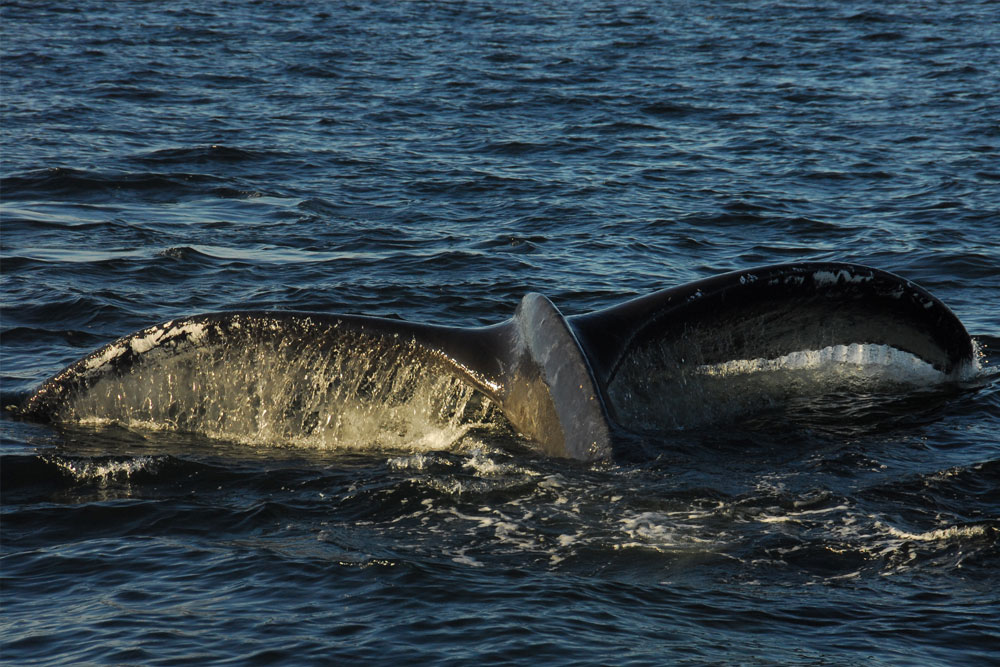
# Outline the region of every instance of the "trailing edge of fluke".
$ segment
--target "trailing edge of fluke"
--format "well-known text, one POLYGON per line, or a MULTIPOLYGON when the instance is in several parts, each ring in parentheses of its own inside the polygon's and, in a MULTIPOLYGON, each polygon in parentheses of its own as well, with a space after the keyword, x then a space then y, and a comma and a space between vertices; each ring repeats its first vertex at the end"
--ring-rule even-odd
POLYGON ((366 352, 390 358, 401 349, 416 350, 435 368, 457 376, 496 402, 512 425, 546 454, 588 460, 620 455, 618 433, 629 430, 628 397, 655 375, 669 374, 687 363, 712 364, 737 359, 774 359, 793 352, 856 344, 883 345, 912 354, 950 379, 957 379, 973 364, 974 346, 961 321, 940 301, 912 282, 878 269, 846 263, 801 263, 768 266, 728 273, 657 292, 588 314, 566 317, 541 294, 526 294, 510 320, 491 326, 467 328, 425 324, 364 316, 290 312, 226 312, 174 320, 121 338, 73 364, 42 384, 21 406, 22 416, 45 421, 72 420, 72 402, 101 384, 102 379, 134 373, 185 348, 207 344, 245 346, 281 339, 282 344, 323 349, 345 339, 371 347, 366 352))

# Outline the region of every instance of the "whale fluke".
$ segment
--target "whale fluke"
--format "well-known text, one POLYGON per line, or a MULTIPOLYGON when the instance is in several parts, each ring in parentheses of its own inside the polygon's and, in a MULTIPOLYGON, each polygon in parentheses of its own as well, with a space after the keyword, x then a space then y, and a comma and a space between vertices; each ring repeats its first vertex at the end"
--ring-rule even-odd
POLYGON ((638 410, 650 410, 636 394, 656 397, 680 390, 689 378, 721 365, 761 368, 762 362, 808 351, 847 350, 857 363, 865 363, 864 355, 906 353, 936 372, 931 375, 940 381, 957 380, 970 371, 974 361, 974 345, 963 324, 946 305, 919 286, 894 274, 864 266, 840 263, 803 263, 766 266, 750 270, 732 272, 650 294, 598 311, 569 318, 615 422, 634 424, 638 410))
POLYGON ((606 309, 567 318, 542 294, 526 294, 511 319, 492 326, 463 328, 372 317, 284 311, 240 311, 193 316, 156 325, 124 337, 86 356, 42 384, 22 405, 19 414, 32 419, 60 422, 102 418, 218 433, 249 429, 266 437, 289 438, 305 432, 344 432, 378 412, 391 429, 403 418, 459 419, 475 393, 498 406, 512 426, 548 455, 593 460, 620 455, 625 432, 670 427, 678 415, 668 418, 675 395, 689 393, 700 378, 775 367, 808 352, 863 362, 875 347, 890 356, 902 353, 943 382, 959 379, 974 365, 974 345, 960 321, 941 301, 907 280, 878 269, 843 263, 807 263, 770 266, 725 274, 640 297, 606 309))

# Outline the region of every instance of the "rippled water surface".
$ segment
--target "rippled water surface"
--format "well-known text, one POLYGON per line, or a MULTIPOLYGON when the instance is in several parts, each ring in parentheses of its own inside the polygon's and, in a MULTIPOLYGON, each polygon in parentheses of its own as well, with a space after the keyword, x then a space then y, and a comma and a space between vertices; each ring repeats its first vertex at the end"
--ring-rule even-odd
MULTIPOLYGON (((544 292, 569 316, 723 271, 785 261, 842 260, 878 266, 921 284, 954 309, 982 349, 980 377, 961 389, 790 395, 778 406, 732 418, 723 405, 697 406, 720 420, 664 432, 649 460, 584 463, 541 457, 485 405, 454 403, 443 428, 417 428, 397 410, 349 415, 336 442, 277 431, 209 433, 97 420, 57 427, 2 417, 1 658, 8 664, 471 664, 994 664, 1000 649, 1000 392, 994 371, 1000 337, 1000 41, 996 2, 801 3, 797 2, 634 3, 460 2, 415 3, 191 2, 3 2, 0 6, 0 170, 3 402, 11 405, 60 368, 123 334, 185 314, 244 308, 358 313, 468 326, 506 320, 526 291, 544 292)), ((268 378, 248 361, 222 388, 268 378)))

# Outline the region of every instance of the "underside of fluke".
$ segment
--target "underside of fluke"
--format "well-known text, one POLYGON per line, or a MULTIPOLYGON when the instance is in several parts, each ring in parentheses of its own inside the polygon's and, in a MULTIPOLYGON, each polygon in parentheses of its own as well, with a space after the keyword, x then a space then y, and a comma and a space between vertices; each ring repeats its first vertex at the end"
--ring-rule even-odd
MULTIPOLYGON (((676 415, 664 417, 675 394, 689 392, 697 379, 798 364, 807 352, 857 366, 871 361, 874 350, 885 357, 903 354, 943 382, 961 379, 974 365, 973 343, 962 324, 944 304, 911 282, 881 270, 843 263, 806 263, 771 266, 729 273, 658 292, 599 311, 567 318, 542 294, 525 295, 512 318, 493 327, 461 328, 361 316, 290 312, 229 312, 178 319, 123 337, 62 370, 26 399, 20 413, 27 418, 59 422, 103 415, 112 421, 129 414, 140 422, 165 421, 181 429, 222 428, 240 418, 262 432, 280 421, 284 429, 275 437, 291 437, 291 431, 349 427, 350 418, 365 419, 362 413, 347 413, 343 396, 367 403, 398 403, 422 388, 435 395, 464 396, 461 391, 479 391, 499 407, 511 425, 549 455, 589 460, 616 456, 621 431, 667 429, 676 415)), ((456 410, 453 399, 436 399, 433 410, 456 410)))

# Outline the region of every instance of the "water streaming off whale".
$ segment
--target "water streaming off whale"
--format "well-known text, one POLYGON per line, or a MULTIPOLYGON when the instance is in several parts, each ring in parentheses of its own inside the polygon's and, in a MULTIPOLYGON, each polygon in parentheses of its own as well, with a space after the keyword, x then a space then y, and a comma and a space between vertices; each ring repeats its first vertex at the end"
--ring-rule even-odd
POLYGON ((87 391, 77 394, 60 409, 59 420, 89 423, 112 423, 133 428, 171 429, 261 445, 291 445, 335 449, 395 448, 438 449, 448 447, 470 427, 496 419, 491 401, 451 373, 411 341, 404 342, 302 318, 277 320, 242 315, 224 322, 209 321, 173 327, 171 322, 107 351, 106 357, 140 350, 146 354, 127 373, 102 375, 87 391), (165 335, 171 339, 170 344, 161 343, 165 335))
MULTIPOLYGON (((326 349, 295 348, 279 341, 248 346, 237 341, 202 346, 193 345, 161 359, 150 359, 127 375, 107 377, 67 404, 60 420, 88 424, 115 424, 130 428, 179 430, 257 445, 300 446, 332 449, 401 449, 430 450, 448 448, 472 427, 510 428, 489 398, 429 359, 415 346, 387 354, 372 337, 359 336, 326 349)), ((723 423, 779 407, 791 399, 854 392, 903 393, 940 384, 946 377, 916 357, 882 346, 857 346, 852 349, 808 351, 772 360, 740 360, 710 365, 681 364, 633 378, 627 369, 610 389, 618 418, 638 431, 657 432, 723 423)))
POLYGON ((597 312, 567 319, 542 295, 527 295, 510 320, 493 326, 465 329, 366 317, 294 313, 222 313, 172 321, 129 335, 96 351, 49 380, 25 401, 24 414, 61 422, 101 423, 189 432, 259 444, 294 444, 333 449, 389 448, 434 449, 451 446, 471 427, 519 431, 547 453, 589 459, 625 454, 620 435, 628 432, 653 434, 732 421, 784 406, 791 401, 844 393, 891 394, 955 383, 978 374, 978 356, 964 327, 942 302, 898 277, 863 266, 803 264, 763 267, 669 289, 597 312), (756 285, 758 274, 770 277, 766 290, 756 285))

